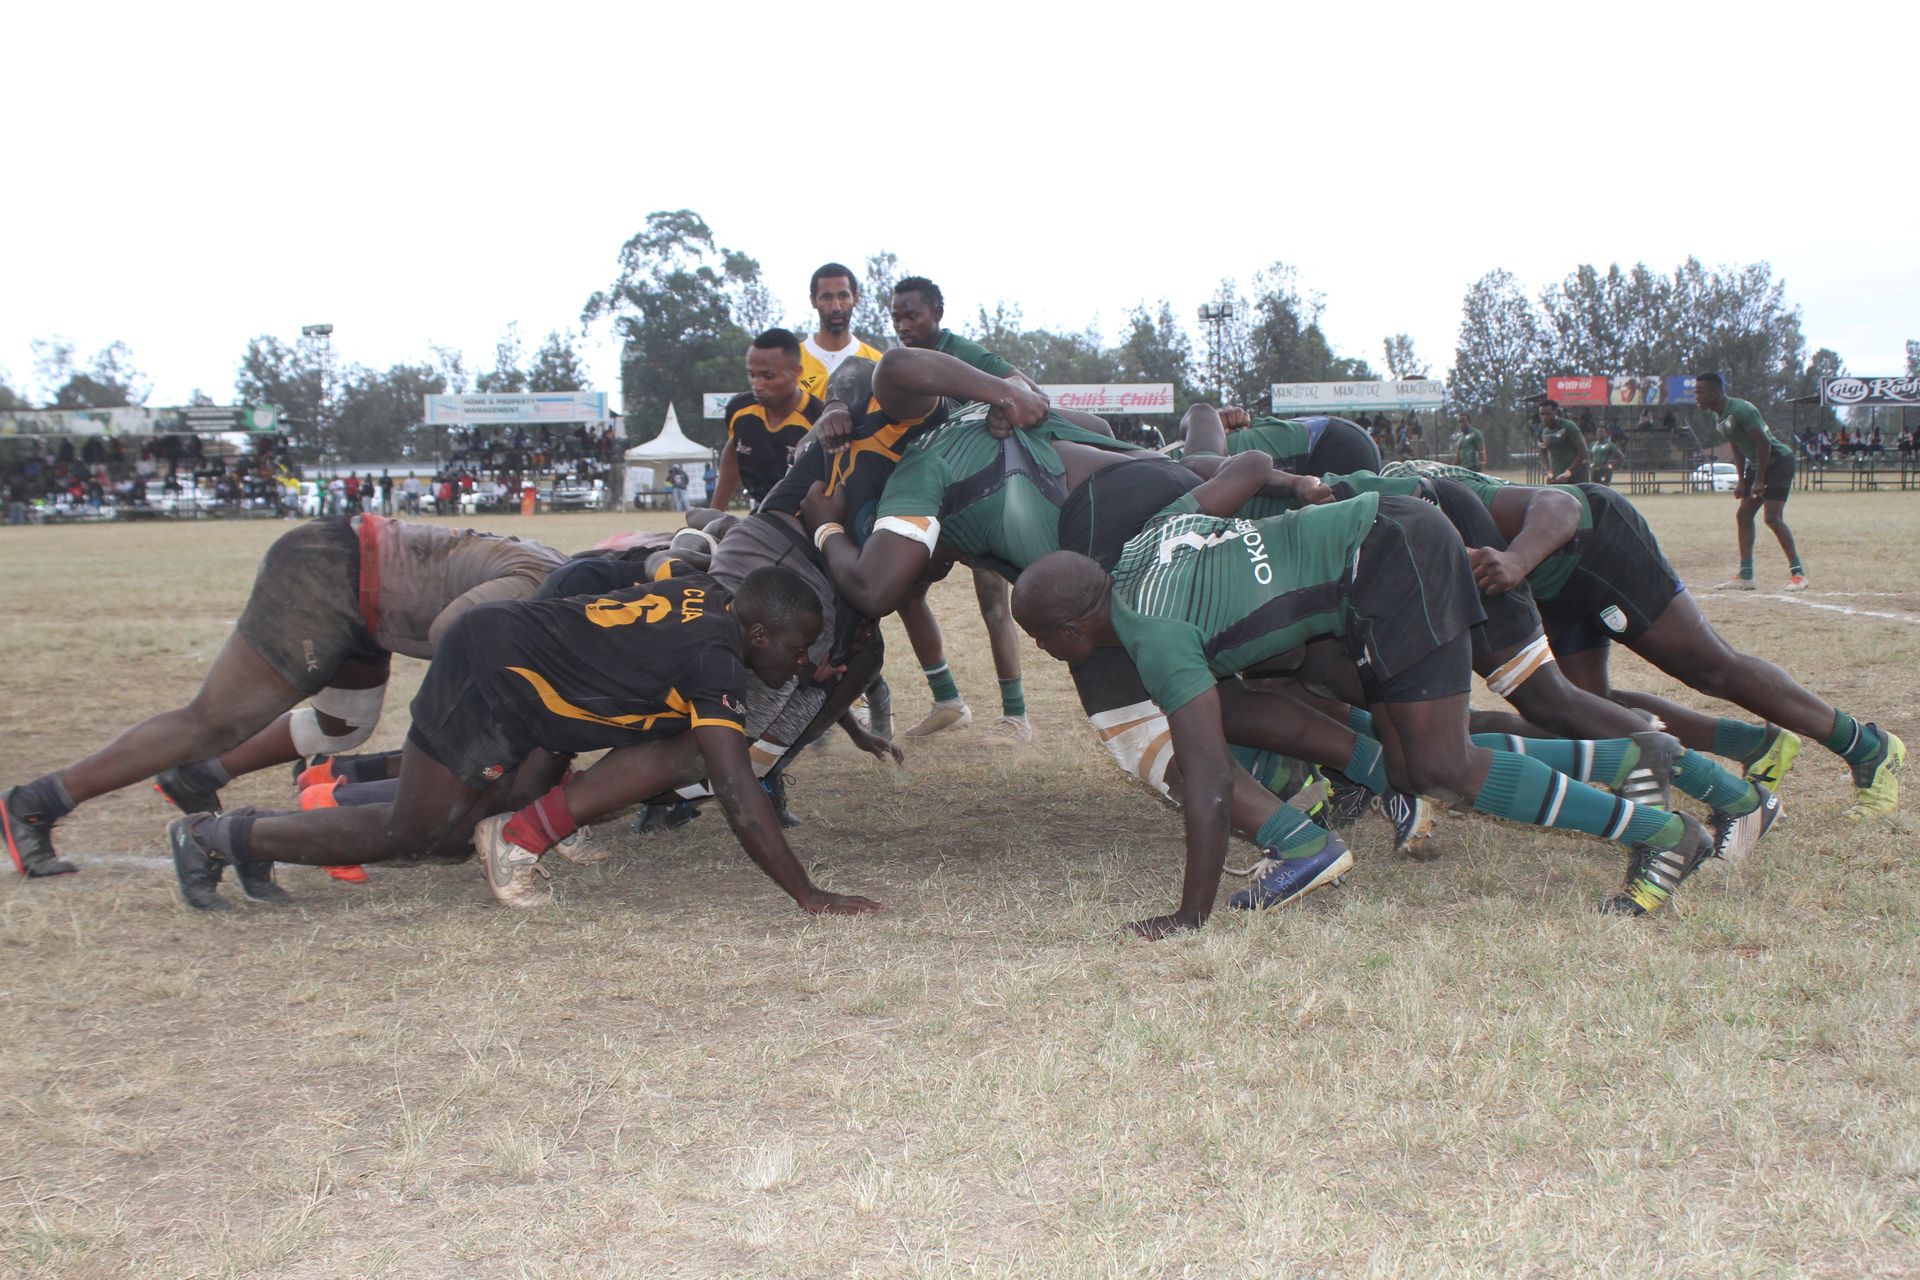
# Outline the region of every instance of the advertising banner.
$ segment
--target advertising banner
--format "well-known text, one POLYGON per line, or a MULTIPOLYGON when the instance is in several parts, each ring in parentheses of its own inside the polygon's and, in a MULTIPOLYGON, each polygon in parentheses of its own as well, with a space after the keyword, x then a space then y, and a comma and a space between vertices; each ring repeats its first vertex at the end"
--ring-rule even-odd
POLYGON ((1437 409, 1446 402, 1445 382, 1435 379, 1396 380, 1273 384, 1272 389, 1272 407, 1275 414, 1334 413, 1349 417, 1354 413, 1392 410, 1437 409))
POLYGON ((0 415, 0 435, 17 437, 104 436, 140 437, 167 434, 214 434, 239 430, 271 431, 283 424, 277 405, 217 407, 153 408, 142 406, 78 410, 24 410, 0 415))
POLYGON ((1697 405, 1697 379, 1691 375, 1676 375, 1665 378, 1665 403, 1670 406, 1684 407, 1697 405))
POLYGON ((607 397, 605 392, 578 391, 570 392, 518 394, 425 395, 424 420, 429 425, 458 426, 495 425, 526 423, 569 423, 607 421, 607 397))
POLYGON ((1824 405, 1837 407, 1876 406, 1920 407, 1920 378, 1913 377, 1893 378, 1867 378, 1840 377, 1821 379, 1821 400, 1824 405))
POLYGON ((703 395, 703 417, 712 420, 722 420, 725 416, 725 406, 738 392, 710 392, 703 395))
POLYGON ((1170 414, 1174 412, 1174 384, 1087 384, 1049 385, 1042 388, 1055 406, 1098 414, 1170 414))
POLYGON ((1657 406, 1664 403, 1665 380, 1658 376, 1614 374, 1609 381, 1608 402, 1614 406, 1633 407, 1657 406))
POLYGON ((1605 377, 1583 376, 1551 377, 1547 379, 1547 396, 1564 407, 1604 407, 1608 402, 1608 381, 1605 377))

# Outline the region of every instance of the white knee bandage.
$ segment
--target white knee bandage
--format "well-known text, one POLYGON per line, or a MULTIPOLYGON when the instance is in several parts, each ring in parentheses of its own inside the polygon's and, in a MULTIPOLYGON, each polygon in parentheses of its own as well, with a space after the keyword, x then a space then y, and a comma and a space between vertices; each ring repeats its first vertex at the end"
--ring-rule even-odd
POLYGON ((1154 702, 1144 701, 1129 706, 1095 714, 1088 719, 1123 772, 1145 784, 1164 798, 1173 800, 1165 776, 1173 758, 1170 724, 1154 702))
POLYGON ((1485 678, 1490 691, 1501 697, 1509 696, 1542 668, 1555 660, 1547 639, 1542 635, 1524 647, 1511 659, 1485 678))
POLYGON ((384 699, 385 684, 365 689, 324 688, 312 696, 308 706, 293 713, 290 726, 294 747, 304 756, 342 753, 361 745, 370 737, 377 725, 384 699), (347 732, 337 736, 327 734, 318 720, 321 713, 346 725, 347 732))

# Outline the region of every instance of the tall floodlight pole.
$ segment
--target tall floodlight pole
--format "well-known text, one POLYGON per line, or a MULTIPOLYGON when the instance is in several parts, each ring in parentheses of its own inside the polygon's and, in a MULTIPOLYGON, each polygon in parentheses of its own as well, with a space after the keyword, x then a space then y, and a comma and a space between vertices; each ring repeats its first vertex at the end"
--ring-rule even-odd
POLYGON ((335 327, 331 323, 302 325, 302 337, 316 348, 320 359, 321 393, 315 426, 318 447, 322 460, 332 467, 337 466, 332 437, 332 384, 330 339, 335 327))
POLYGON ((1231 302, 1203 303, 1198 310, 1198 318, 1208 326, 1208 346, 1209 380, 1223 404, 1230 398, 1224 375, 1224 327, 1234 314, 1231 302))

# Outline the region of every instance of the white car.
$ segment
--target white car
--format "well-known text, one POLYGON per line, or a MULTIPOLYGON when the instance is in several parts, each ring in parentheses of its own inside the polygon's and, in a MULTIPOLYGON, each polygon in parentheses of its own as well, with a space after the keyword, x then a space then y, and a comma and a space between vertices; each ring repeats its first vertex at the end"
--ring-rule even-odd
POLYGON ((1691 487, 1696 491, 1733 492, 1737 489, 1740 472, 1735 465, 1725 462, 1713 462, 1700 465, 1692 474, 1691 487))

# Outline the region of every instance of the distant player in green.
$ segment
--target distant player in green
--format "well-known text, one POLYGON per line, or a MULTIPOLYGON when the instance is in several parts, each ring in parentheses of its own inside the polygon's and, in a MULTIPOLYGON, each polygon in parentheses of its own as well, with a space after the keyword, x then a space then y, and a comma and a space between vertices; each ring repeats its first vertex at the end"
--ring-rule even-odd
POLYGON ((1483 471, 1486 455, 1484 434, 1473 426, 1471 416, 1463 413, 1459 418, 1460 433, 1455 447, 1456 461, 1461 467, 1475 471, 1483 471))
POLYGON ((1587 482, 1590 477, 1590 454, 1587 441, 1575 422, 1560 416, 1560 407, 1556 401, 1548 400, 1542 404, 1540 411, 1542 430, 1539 453, 1548 484, 1587 482))
POLYGON ((1611 428, 1601 427, 1598 439, 1591 452, 1591 464, 1594 482, 1611 486, 1615 469, 1626 464, 1626 451, 1611 428))
POLYGON ((1622 800, 1556 772, 1538 759, 1475 746, 1470 739, 1471 630, 1483 617, 1465 549, 1440 512, 1418 499, 1369 494, 1256 522, 1186 513, 1158 518, 1127 544, 1111 580, 1095 560, 1067 551, 1034 562, 1015 585, 1014 616, 1047 653, 1073 663, 1104 645, 1121 644, 1136 663, 1148 691, 1169 716, 1175 754, 1182 763, 1188 857, 1179 910, 1133 926, 1149 938, 1202 925, 1212 909, 1225 851, 1227 751, 1219 682, 1315 641, 1330 641, 1356 670, 1396 788, 1465 800, 1493 816, 1612 838, 1634 849, 1626 885, 1606 908, 1635 915, 1658 908, 1693 868, 1705 844, 1705 833, 1691 818, 1622 800))
MULTIPOLYGON (((943 327, 944 297, 938 286, 926 277, 910 276, 898 281, 891 296, 891 317, 897 338, 908 348, 939 351, 997 379, 1017 381, 1031 389, 1034 384, 1012 364, 990 350, 943 327)), ((1018 743, 1032 739, 1032 729, 1025 704, 1017 629, 1010 616, 1008 581, 993 572, 977 568, 973 573, 976 596, 988 634, 1001 693, 1002 715, 988 731, 1018 743)), ((938 625, 922 594, 901 607, 900 615, 935 702, 927 717, 904 734, 908 737, 925 737, 970 723, 972 715, 948 667, 938 625)))
POLYGON ((1715 417, 1718 433, 1740 456, 1742 469, 1737 488, 1736 526, 1739 562, 1736 576, 1719 586, 1725 589, 1754 590, 1755 513, 1764 509, 1764 521, 1777 538, 1788 562, 1790 575, 1785 590, 1804 591, 1807 582, 1791 530, 1784 519, 1784 505, 1790 496, 1796 468, 1792 450, 1772 434, 1759 410, 1746 400, 1726 396, 1722 375, 1708 373, 1697 377, 1697 403, 1715 417))

